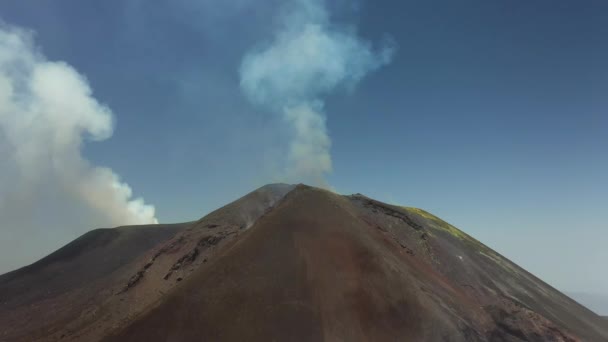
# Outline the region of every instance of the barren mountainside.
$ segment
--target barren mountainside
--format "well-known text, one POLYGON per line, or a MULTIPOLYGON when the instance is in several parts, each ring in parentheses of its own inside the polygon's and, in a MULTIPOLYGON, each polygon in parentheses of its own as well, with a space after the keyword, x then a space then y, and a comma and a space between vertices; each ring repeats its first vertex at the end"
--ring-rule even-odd
POLYGON ((276 184, 263 187, 192 223, 97 230, 90 232, 36 263, 0 277, 0 341, 11 341, 324 341, 608 341, 608 331, 605 320, 456 228, 423 210, 385 204, 361 195, 344 196, 308 186, 276 184))

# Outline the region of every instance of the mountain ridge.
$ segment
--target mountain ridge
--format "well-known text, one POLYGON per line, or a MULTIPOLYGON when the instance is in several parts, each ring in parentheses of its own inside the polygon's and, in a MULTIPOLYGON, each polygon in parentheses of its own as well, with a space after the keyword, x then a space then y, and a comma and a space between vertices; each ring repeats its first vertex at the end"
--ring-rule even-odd
POLYGON ((572 298, 586 307, 587 307, 599 315, 604 316, 608 316, 608 296, 590 292, 580 292, 566 291, 565 294, 572 298))
MULTIPOLYGON (((7 340, 59 340, 150 341, 206 339, 223 341, 285 339, 296 336, 301 340, 404 340, 505 341, 577 340, 608 341, 604 320, 452 225, 421 209, 394 206, 359 195, 344 196, 308 186, 270 185, 261 188, 185 226, 174 235, 145 251, 104 278, 105 290, 99 293, 87 293, 88 285, 76 290, 89 296, 60 295, 54 303, 40 302, 38 310, 17 307, 13 314, 0 304, 0 322, 14 322, 14 326, 0 326, 1 337, 7 340), (18 318, 25 315, 46 317, 51 320, 34 328, 19 324, 18 318), (55 322, 43 313, 74 297, 73 307, 55 314, 55 322)), ((0 275, 0 291, 5 286, 0 275)))

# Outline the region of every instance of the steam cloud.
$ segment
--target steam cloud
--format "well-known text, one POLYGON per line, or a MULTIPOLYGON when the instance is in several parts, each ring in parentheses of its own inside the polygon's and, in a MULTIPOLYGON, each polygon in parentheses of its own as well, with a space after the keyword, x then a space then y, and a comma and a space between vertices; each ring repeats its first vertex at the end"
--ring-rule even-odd
POLYGON ((332 25, 324 0, 294 0, 279 18, 279 28, 272 41, 249 52, 243 59, 240 70, 241 87, 248 99, 253 103, 280 114, 293 130, 284 178, 290 181, 302 181, 321 186, 327 186, 325 178, 332 170, 332 162, 330 152, 331 141, 327 131, 323 97, 336 88, 352 89, 368 73, 390 62, 394 51, 393 47, 386 43, 379 51, 374 51, 370 44, 358 38, 353 28, 332 25))
POLYGON ((15 256, 11 263, 0 263, 0 273, 31 260, 32 242, 44 253, 59 246, 50 246, 46 244, 61 244, 78 234, 95 227, 135 224, 157 223, 154 207, 146 204, 141 198, 132 199, 132 189, 117 176, 111 169, 92 165, 81 154, 83 143, 87 139, 98 141, 109 138, 113 132, 112 114, 110 109, 94 100, 86 79, 66 63, 48 61, 34 45, 31 32, 0 23, 0 216, 2 220, 0 246, 5 255, 15 256), (26 255, 20 250, 28 250, 30 254, 26 255))

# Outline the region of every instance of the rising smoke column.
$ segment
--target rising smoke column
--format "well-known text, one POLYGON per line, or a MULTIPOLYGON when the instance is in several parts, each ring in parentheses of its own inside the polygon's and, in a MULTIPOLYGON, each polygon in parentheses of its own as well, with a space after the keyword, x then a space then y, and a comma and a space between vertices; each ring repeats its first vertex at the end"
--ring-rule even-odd
POLYGON ((280 15, 278 28, 272 40, 252 50, 243 58, 240 70, 241 87, 248 99, 253 103, 280 114, 293 131, 287 158, 287 167, 284 176, 288 181, 305 182, 327 187, 325 176, 333 170, 330 152, 331 140, 327 132, 323 98, 335 89, 340 88, 352 89, 366 74, 390 62, 393 52, 392 46, 385 45, 377 51, 373 50, 370 44, 357 37, 354 28, 338 26, 331 23, 324 0, 294 0, 280 15))
MULTIPOLYGON (((33 256, 24 254, 23 250, 32 250, 31 242, 40 237, 57 237, 58 243, 66 243, 65 239, 96 227, 110 227, 118 225, 156 223, 154 207, 146 204, 141 198, 132 199, 132 189, 109 168, 94 166, 81 155, 84 140, 100 141, 109 138, 113 131, 112 111, 95 100, 86 79, 66 63, 47 60, 35 46, 30 32, 0 23, 0 249, 4 251, 2 257, 13 261, 0 263, 0 273, 23 262, 32 261, 33 256), (10 250, 15 252, 9 257, 10 250)), ((42 254, 57 246, 47 246, 40 240, 41 245, 35 246, 42 254)))

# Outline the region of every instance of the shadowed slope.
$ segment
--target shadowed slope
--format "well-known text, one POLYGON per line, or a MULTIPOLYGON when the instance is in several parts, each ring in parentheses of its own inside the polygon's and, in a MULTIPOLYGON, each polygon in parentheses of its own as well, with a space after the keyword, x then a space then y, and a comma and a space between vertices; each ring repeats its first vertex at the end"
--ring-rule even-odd
POLYGON ((98 229, 88 232, 62 248, 42 259, 30 265, 0 276, 0 301, 3 309, 28 304, 51 296, 60 294, 86 285, 109 274, 159 243, 169 239, 188 224, 130 226, 111 229, 98 229))
MULTIPOLYGON (((482 309, 481 321, 470 323, 475 331, 489 340, 524 341, 569 340, 608 341, 608 332, 597 315, 513 263, 473 238, 437 217, 417 208, 407 208, 388 205, 359 195, 351 196, 351 200, 358 205, 363 219, 394 239, 408 254, 427 261, 434 271, 447 279, 451 287, 464 294, 482 309)), ((453 308, 456 313, 463 307, 453 308)))
POLYGON ((165 292, 170 290, 191 269, 198 267, 214 255, 215 249, 243 231, 294 187, 283 184, 271 184, 263 187, 211 213, 199 221, 172 225, 159 225, 124 227, 112 229, 100 229, 89 232, 52 254, 29 266, 0 276, 0 341, 67 341, 98 340, 104 335, 157 301, 165 292))

